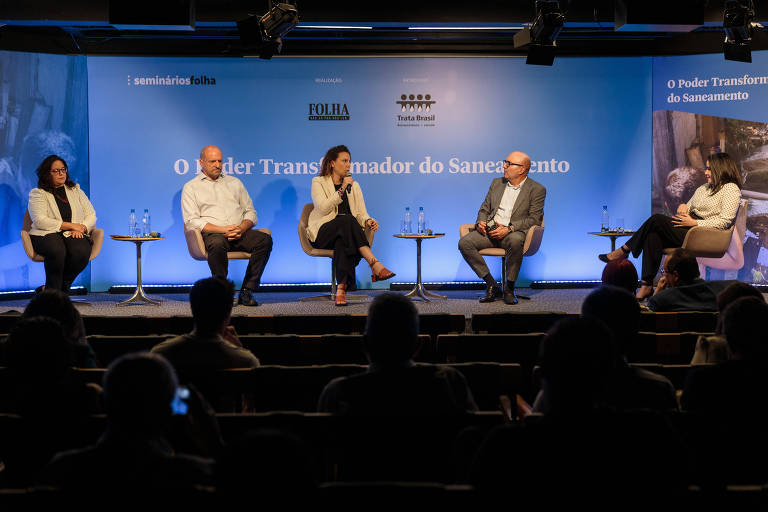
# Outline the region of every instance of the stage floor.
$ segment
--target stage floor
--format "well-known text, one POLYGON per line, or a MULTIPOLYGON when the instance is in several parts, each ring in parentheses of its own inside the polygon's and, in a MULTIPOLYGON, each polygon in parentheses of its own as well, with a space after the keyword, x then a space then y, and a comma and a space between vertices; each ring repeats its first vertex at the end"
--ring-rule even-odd
MULTIPOLYGON (((583 300, 593 290, 589 289, 556 289, 536 290, 521 288, 519 292, 530 296, 532 300, 521 300, 516 306, 507 305, 501 300, 485 304, 477 302, 481 292, 477 290, 443 291, 434 292, 447 296, 447 300, 437 299, 429 301, 413 300, 420 313, 450 313, 463 314, 468 318, 474 313, 531 312, 552 312, 579 313, 583 300)), ((233 310, 233 316, 261 315, 320 315, 365 314, 373 297, 384 292, 383 290, 357 290, 354 294, 364 295, 368 298, 360 302, 349 302, 348 307, 335 307, 332 301, 309 301, 299 302, 299 298, 318 295, 318 292, 283 292, 261 293, 254 295, 261 305, 257 307, 236 306, 233 310)), ((117 303, 128 298, 129 294, 90 293, 73 299, 89 301, 91 305, 79 304, 78 309, 83 315, 106 316, 191 316, 187 294, 149 294, 150 298, 162 301, 160 306, 142 305, 130 305, 118 307, 117 303)), ((23 311, 30 299, 0 301, 0 314, 23 311)))

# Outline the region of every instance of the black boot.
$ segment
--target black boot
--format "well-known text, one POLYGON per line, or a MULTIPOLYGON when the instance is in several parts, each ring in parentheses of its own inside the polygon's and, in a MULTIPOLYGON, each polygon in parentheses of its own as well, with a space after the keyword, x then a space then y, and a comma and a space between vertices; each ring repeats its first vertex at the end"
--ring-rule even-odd
POLYGON ((504 291, 504 302, 510 305, 514 305, 518 303, 518 299, 515 293, 514 286, 515 288, 515 281, 508 281, 506 287, 504 291))
POLYGON ((243 288, 240 292, 238 298, 238 304, 241 305, 253 307, 259 306, 259 304, 252 296, 252 291, 247 288, 243 288))
POLYGON ((499 286, 494 283, 493 285, 487 285, 484 296, 479 299, 479 303, 487 303, 492 302, 501 295, 501 291, 499 286))

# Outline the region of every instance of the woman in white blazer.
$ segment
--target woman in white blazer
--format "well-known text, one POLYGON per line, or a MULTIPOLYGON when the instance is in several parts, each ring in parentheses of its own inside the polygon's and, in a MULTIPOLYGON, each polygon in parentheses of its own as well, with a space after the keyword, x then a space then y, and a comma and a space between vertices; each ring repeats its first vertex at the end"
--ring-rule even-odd
POLYGON ((314 247, 320 249, 333 249, 336 269, 337 291, 336 306, 346 305, 346 290, 355 288, 355 268, 362 257, 371 266, 373 282, 394 277, 394 273, 388 270, 374 257, 364 233, 364 228, 368 227, 374 231, 378 230, 378 222, 368 215, 360 186, 349 174, 351 159, 350 152, 346 146, 340 145, 329 149, 322 161, 320 175, 313 178, 311 192, 314 208, 309 217, 307 231, 308 238, 314 247))
POLYGON ((31 190, 29 194, 28 210, 32 221, 30 237, 34 250, 45 258, 46 289, 56 289, 68 292, 73 281, 88 264, 92 244, 89 234, 97 220, 93 206, 83 191, 69 178, 67 164, 62 158, 56 155, 50 155, 43 160, 37 169, 38 187, 31 190))

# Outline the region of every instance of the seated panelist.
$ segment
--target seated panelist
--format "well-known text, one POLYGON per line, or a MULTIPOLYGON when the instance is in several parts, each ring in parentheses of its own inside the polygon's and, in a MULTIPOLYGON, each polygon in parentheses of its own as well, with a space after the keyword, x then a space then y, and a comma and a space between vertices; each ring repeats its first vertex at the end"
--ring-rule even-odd
POLYGON ((46 277, 45 289, 54 289, 68 293, 73 281, 86 267, 90 258, 92 242, 89 235, 97 220, 93 206, 78 184, 74 183, 69 176, 66 161, 57 155, 50 155, 43 160, 37 168, 38 186, 30 191, 29 196, 28 209, 32 224, 29 234, 34 251, 44 257, 44 265, 46 277))
POLYGON ((641 286, 637 293, 637 299, 645 299, 652 295, 654 278, 659 269, 665 248, 680 248, 690 227, 700 226, 726 230, 734 223, 740 205, 742 181, 738 167, 732 158, 726 153, 716 153, 709 156, 705 171, 706 183, 697 188, 689 202, 678 206, 676 215, 671 217, 661 214, 656 214, 649 217, 628 241, 619 248, 609 253, 599 255, 600 260, 606 262, 626 258, 631 252, 635 258, 643 254, 641 278, 641 286))
POLYGON ((395 274, 387 269, 373 255, 364 232, 366 227, 376 231, 379 227, 377 221, 367 214, 361 187, 350 175, 351 156, 347 146, 339 145, 328 150, 322 161, 320 175, 312 179, 311 193, 314 207, 308 219, 307 237, 316 249, 333 249, 336 270, 337 292, 335 303, 338 307, 346 305, 346 290, 355 290, 355 268, 363 257, 372 269, 372 282, 393 278, 395 274))
POLYGON ((504 176, 493 180, 477 215, 476 228, 460 239, 458 246, 464 259, 478 276, 486 282, 486 292, 479 302, 493 302, 501 293, 484 260, 478 251, 488 248, 504 248, 506 255, 506 273, 507 279, 503 299, 506 304, 513 305, 519 303, 515 291, 515 284, 523 258, 523 249, 528 229, 535 225, 541 225, 546 194, 545 187, 528 177, 531 164, 530 157, 524 153, 514 150, 503 162, 504 176))

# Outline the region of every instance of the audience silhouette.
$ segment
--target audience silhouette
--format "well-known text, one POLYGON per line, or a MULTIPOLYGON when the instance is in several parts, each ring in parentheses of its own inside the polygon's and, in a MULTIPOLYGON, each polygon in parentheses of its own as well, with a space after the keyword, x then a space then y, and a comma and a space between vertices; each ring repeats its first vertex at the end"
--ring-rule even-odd
POLYGON ((104 379, 104 395, 108 426, 96 445, 57 454, 45 470, 41 483, 67 491, 84 491, 108 494, 117 490, 140 494, 172 489, 189 490, 212 484, 212 461, 201 457, 175 453, 168 438, 172 415, 171 404, 178 390, 177 378, 170 364, 161 356, 149 353, 134 353, 120 357, 110 365, 104 379))

